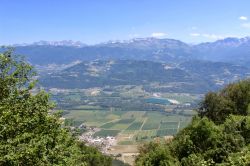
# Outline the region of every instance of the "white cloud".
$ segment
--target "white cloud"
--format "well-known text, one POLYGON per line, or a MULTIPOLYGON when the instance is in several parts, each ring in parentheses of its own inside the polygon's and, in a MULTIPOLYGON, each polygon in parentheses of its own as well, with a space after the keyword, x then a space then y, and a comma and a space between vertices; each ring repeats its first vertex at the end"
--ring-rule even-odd
POLYGON ((161 32, 153 32, 151 35, 151 37, 161 38, 162 37, 166 36, 168 34, 161 32))
POLYGON ((190 36, 197 37, 201 35, 202 34, 196 33, 191 33, 190 36))
POLYGON ((218 35, 214 34, 202 33, 204 34, 196 33, 191 33, 190 36, 195 37, 202 37, 211 39, 215 39, 216 40, 226 38, 226 36, 218 35))
POLYGON ((245 23, 241 24, 242 27, 245 28, 250 28, 250 23, 245 23))
POLYGON ((245 16, 240 16, 239 19, 245 21, 249 19, 245 16))
POLYGON ((215 40, 226 38, 225 36, 212 34, 202 34, 202 36, 208 38, 213 39, 217 39, 215 40))

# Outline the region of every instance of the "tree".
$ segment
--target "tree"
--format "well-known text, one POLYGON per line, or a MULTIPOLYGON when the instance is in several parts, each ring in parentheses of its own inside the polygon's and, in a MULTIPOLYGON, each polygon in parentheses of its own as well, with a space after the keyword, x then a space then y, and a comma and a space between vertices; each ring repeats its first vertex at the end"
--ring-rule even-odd
POLYGON ((111 165, 111 159, 103 155, 95 149, 87 147, 82 143, 78 142, 67 130, 61 127, 60 114, 52 112, 54 105, 49 99, 49 95, 43 91, 32 94, 30 90, 34 90, 36 81, 34 78, 35 73, 32 67, 20 57, 13 55, 13 50, 9 49, 1 54, 0 55, 0 165, 71 165, 111 165))
POLYGON ((203 117, 206 116, 217 124, 220 124, 224 122, 227 117, 231 114, 237 115, 241 115, 245 116, 249 114, 250 108, 250 79, 246 80, 240 81, 238 83, 230 84, 220 91, 218 92, 211 92, 207 94, 206 95, 204 100, 201 104, 200 108, 198 109, 199 115, 199 116, 203 117))
POLYGON ((202 101, 198 116, 195 116, 190 124, 176 135, 172 142, 167 144, 157 143, 152 143, 144 145, 140 150, 140 154, 136 160, 136 165, 169 165, 169 162, 177 161, 171 165, 176 166, 180 165, 187 166, 198 166, 202 165, 207 166, 213 165, 228 166, 245 166, 250 164, 250 118, 249 114, 250 104, 250 80, 244 80, 237 83, 231 84, 218 92, 211 92, 206 95, 204 100, 202 101))
POLYGON ((179 165, 179 163, 177 159, 172 156, 170 151, 168 147, 163 144, 156 143, 152 142, 149 143, 139 148, 139 155, 136 159, 136 166, 146 166, 144 165, 151 166, 175 166, 179 165))
POLYGON ((206 117, 210 119, 216 123, 217 124, 223 123, 228 116, 234 112, 234 107, 233 103, 229 100, 228 100, 223 96, 217 93, 211 92, 207 94, 206 95, 204 100, 201 104, 201 106, 198 111, 200 117, 206 117))

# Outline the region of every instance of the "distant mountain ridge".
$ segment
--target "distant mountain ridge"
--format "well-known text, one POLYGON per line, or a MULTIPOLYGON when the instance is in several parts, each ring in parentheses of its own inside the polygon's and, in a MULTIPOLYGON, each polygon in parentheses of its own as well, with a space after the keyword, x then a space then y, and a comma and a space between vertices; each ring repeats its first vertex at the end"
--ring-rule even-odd
POLYGON ((145 60, 161 62, 166 62, 179 63, 188 60, 203 60, 223 62, 246 65, 250 62, 250 40, 249 36, 244 38, 227 38, 213 42, 202 43, 195 45, 191 45, 178 40, 170 39, 144 38, 140 38, 123 41, 113 41, 92 45, 86 45, 80 42, 68 41, 49 42, 45 41, 36 42, 30 45, 16 46, 16 53, 26 55, 28 60, 33 64, 37 65, 60 64, 68 64, 78 60, 82 61, 101 60, 113 60, 111 59, 120 60, 145 60))
POLYGON ((213 61, 217 61, 233 63, 245 65, 248 65, 248 62, 250 62, 250 37, 247 37, 243 38, 228 38, 209 43, 204 43, 197 45, 194 46, 193 50, 193 55, 198 56, 196 55, 200 55, 199 58, 200 59, 208 60, 213 61))
POLYGON ((83 47, 88 45, 86 44, 85 44, 79 41, 67 40, 55 41, 51 41, 39 40, 41 41, 30 43, 31 44, 26 43, 18 44, 9 45, 14 47, 25 46, 62 46, 77 47, 83 47))
POLYGON ((240 66, 219 62, 193 61, 184 62, 177 65, 173 64, 164 63, 148 61, 126 60, 113 60, 105 61, 98 60, 94 61, 79 63, 61 71, 48 74, 40 79, 40 83, 47 88, 53 88, 72 89, 79 88, 81 89, 97 87, 104 87, 126 85, 142 85, 146 91, 161 92, 202 93, 220 88, 228 83, 250 76, 250 69, 240 66))
POLYGON ((78 88, 86 88, 127 85, 141 85, 146 91, 161 92, 171 92, 204 93, 210 90, 215 90, 227 84, 250 76, 250 69, 248 64, 250 61, 250 37, 240 39, 236 38, 228 38, 214 42, 191 45, 178 40, 170 39, 144 38, 140 38, 124 41, 113 41, 92 45, 85 45, 81 43, 71 41, 51 42, 42 41, 34 43, 31 45, 15 46, 15 50, 17 54, 25 55, 30 63, 34 65, 39 72, 41 85, 47 88, 67 88, 71 89, 78 88))

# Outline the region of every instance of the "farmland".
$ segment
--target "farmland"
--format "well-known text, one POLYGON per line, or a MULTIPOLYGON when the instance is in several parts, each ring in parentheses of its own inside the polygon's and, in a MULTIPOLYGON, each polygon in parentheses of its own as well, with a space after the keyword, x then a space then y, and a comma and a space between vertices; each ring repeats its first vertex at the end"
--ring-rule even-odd
POLYGON ((67 119, 72 119, 75 125, 79 125, 81 122, 87 126, 94 127, 101 129, 93 135, 96 137, 115 136, 119 137, 119 141, 118 143, 122 145, 127 144, 133 144, 136 142, 141 142, 151 140, 155 138, 170 135, 174 135, 182 128, 187 125, 190 121, 192 116, 177 115, 170 115, 164 112, 158 112, 150 111, 152 112, 138 111, 122 111, 86 110, 72 110, 64 116, 67 119))
POLYGON ((94 136, 104 137, 111 136, 116 136, 119 132, 119 130, 107 130, 103 129, 100 131, 96 132, 94 136))
POLYGON ((157 92, 157 93, 145 91, 142 86, 133 86, 125 85, 123 86, 119 86, 99 88, 81 89, 68 90, 62 89, 51 89, 52 99, 56 101, 58 104, 57 108, 64 110, 63 117, 69 122, 69 126, 74 126, 76 127, 82 124, 87 127, 98 128, 98 131, 95 132, 93 136, 97 138, 98 137, 115 136, 117 140, 118 145, 136 145, 139 143, 152 140, 160 137, 174 135, 180 130, 189 124, 193 115, 196 114, 192 110, 195 105, 200 98, 199 94, 164 93, 157 92))
POLYGON ((91 139, 97 141, 109 136, 115 137, 115 144, 111 147, 107 149, 106 153, 116 156, 121 154, 123 156, 116 158, 131 163, 136 158, 132 157, 138 154, 138 146, 143 143, 154 140, 161 141, 169 139, 179 131, 189 124, 192 118, 196 113, 192 110, 200 98, 200 94, 160 93, 148 92, 144 90, 142 86, 127 86, 108 87, 102 88, 85 89, 65 90, 55 89, 51 91, 52 97, 58 104, 57 108, 64 110, 63 115, 66 121, 70 121, 69 126, 78 127, 83 124, 89 129, 85 131, 86 136, 89 131, 92 132, 91 139))

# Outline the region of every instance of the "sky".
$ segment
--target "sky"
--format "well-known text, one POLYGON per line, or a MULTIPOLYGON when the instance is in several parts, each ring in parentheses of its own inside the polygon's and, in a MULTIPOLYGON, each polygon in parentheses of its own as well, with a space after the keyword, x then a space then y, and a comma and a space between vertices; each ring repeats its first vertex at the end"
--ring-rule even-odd
POLYGON ((80 41, 87 44, 94 44, 111 40, 127 40, 134 38, 154 37, 159 38, 171 38, 181 40, 188 43, 197 43, 217 40, 228 37, 241 37, 250 36, 250 0, 0 0, 0 45, 5 44, 30 43, 42 40, 52 41, 69 40, 80 41))

